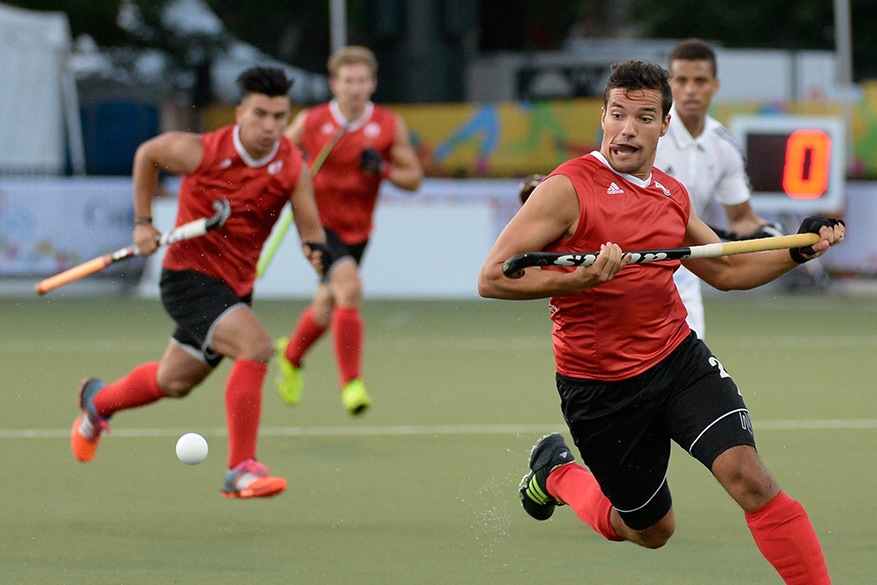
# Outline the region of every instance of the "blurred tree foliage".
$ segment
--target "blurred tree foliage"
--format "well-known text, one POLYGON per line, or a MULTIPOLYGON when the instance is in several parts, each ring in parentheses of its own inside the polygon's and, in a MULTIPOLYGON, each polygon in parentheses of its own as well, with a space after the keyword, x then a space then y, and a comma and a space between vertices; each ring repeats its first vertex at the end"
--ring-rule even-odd
MULTIPOLYGON (((638 38, 684 38, 695 35, 731 48, 834 49, 833 2, 824 0, 739 0, 730 4, 725 0, 627 0, 615 3, 596 0, 480 0, 479 50, 557 50, 574 26, 585 36, 630 35, 633 30, 638 38)), ((328 0, 204 0, 235 36, 284 61, 307 70, 323 73, 330 45, 328 0)), ((191 38, 178 38, 161 23, 160 10, 172 0, 3 0, 8 4, 35 10, 58 10, 67 12, 74 36, 87 32, 100 46, 149 46, 165 50, 183 60, 192 48, 191 38), (137 7, 147 28, 134 35, 119 25, 119 7, 126 2, 137 7)), ((850 0, 855 80, 877 77, 877 20, 874 16, 874 0, 850 0)), ((347 0, 348 41, 369 44, 375 14, 404 13, 406 0, 347 0)), ((202 48, 212 46, 206 38, 198 40, 202 48)))
MULTIPOLYGON (((695 36, 719 43, 726 48, 754 48, 804 50, 835 50, 834 3, 829 0, 798 0, 793 3, 782 0, 738 0, 730 4, 726 0, 630 0, 629 15, 640 37, 678 39, 695 36)), ((877 78, 877 23, 874 0, 849 0, 852 34, 854 79, 877 78)))
POLYGON ((67 13, 71 28, 74 37, 84 33, 90 35, 100 46, 118 46, 127 42, 127 35, 116 23, 120 2, 103 0, 3 0, 4 3, 26 9, 42 11, 62 11, 67 13))

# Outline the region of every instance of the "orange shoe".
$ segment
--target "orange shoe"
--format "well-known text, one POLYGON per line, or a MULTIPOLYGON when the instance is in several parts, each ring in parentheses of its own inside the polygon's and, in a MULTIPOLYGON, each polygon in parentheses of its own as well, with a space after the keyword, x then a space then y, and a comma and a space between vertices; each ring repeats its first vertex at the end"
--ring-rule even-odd
POLYGON ((70 442, 72 451, 76 459, 82 462, 88 462, 92 460, 96 452, 102 433, 109 432, 108 418, 100 417, 96 412, 92 403, 93 397, 105 384, 96 378, 88 378, 83 380, 79 390, 79 403, 81 412, 72 425, 70 442))
POLYGON ((243 461, 230 470, 226 476, 224 485, 221 489, 221 493, 224 497, 233 498, 249 498, 270 497, 280 494, 286 489, 287 484, 286 479, 268 476, 268 467, 251 458, 243 461))

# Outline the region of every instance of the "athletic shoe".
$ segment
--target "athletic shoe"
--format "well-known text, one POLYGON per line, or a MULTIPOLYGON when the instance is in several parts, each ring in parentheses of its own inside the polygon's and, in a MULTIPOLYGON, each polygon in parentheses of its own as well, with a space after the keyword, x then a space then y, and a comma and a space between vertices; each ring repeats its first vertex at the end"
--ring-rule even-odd
POLYGON ((357 378, 347 383, 342 389, 342 401, 345 407, 351 415, 357 416, 363 414, 370 406, 372 401, 365 388, 364 382, 357 378))
POLYGON ((83 380, 78 392, 78 400, 81 412, 72 425, 70 442, 72 451, 76 459, 82 462, 88 462, 92 460, 96 452, 100 440, 101 434, 105 432, 109 433, 108 419, 98 415, 93 404, 93 398, 104 385, 101 380, 94 378, 88 378, 83 380))
POLYGON ((277 338, 274 344, 275 354, 280 367, 280 373, 276 380, 276 384, 278 392, 282 400, 287 404, 291 406, 295 406, 300 402, 303 386, 303 379, 301 368, 294 365, 286 358, 285 352, 289 341, 287 337, 277 338))
POLYGON ((227 473, 221 493, 224 497, 233 498, 250 498, 269 497, 281 494, 286 488, 287 484, 286 479, 268 476, 268 467, 251 458, 243 461, 237 465, 227 473))
POLYGON ((519 496, 524 510, 532 517, 538 520, 546 520, 551 517, 557 505, 564 505, 547 492, 547 480, 550 473, 556 468, 574 462, 574 458, 564 441, 563 437, 558 433, 552 433, 542 437, 532 448, 529 461, 530 470, 522 479, 519 489, 519 496))

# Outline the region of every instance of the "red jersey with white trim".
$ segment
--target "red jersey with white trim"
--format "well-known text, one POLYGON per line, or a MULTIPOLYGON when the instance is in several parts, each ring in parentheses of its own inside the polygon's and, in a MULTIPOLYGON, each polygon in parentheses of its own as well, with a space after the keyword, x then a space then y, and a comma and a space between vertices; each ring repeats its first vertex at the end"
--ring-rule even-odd
POLYGON ((240 142, 236 125, 230 125, 202 135, 203 156, 198 169, 183 176, 178 197, 177 226, 216 213, 211 204, 217 199, 226 198, 230 202, 231 213, 225 225, 198 238, 170 244, 163 262, 165 268, 173 270, 193 270, 224 281, 238 296, 245 296, 252 291, 256 275, 256 266, 263 246, 284 205, 288 203, 300 177, 303 161, 301 152, 286 137, 281 137, 272 153, 260 160, 252 160, 240 142))
MULTIPOLYGON (((592 289, 573 294, 551 297, 550 302, 556 367, 559 373, 569 377, 608 381, 628 379, 650 368, 674 350, 691 332, 685 320, 686 312, 673 280, 673 273, 680 264, 679 260, 645 264, 633 264, 623 267, 613 279, 592 289)), ((690 201, 683 184, 656 168, 648 181, 614 171, 598 151, 561 164, 551 175, 560 174, 570 179, 578 195, 581 211, 576 231, 569 240, 559 241, 547 247, 546 251, 567 252, 597 251, 606 242, 616 242, 623 251, 681 247, 690 212, 690 201)), ((569 271, 575 268, 548 268, 569 271)))
POLYGON ((363 150, 370 147, 376 149, 386 162, 390 160, 390 151, 395 139, 396 127, 396 117, 390 110, 369 102, 365 113, 359 120, 348 122, 341 114, 335 102, 331 101, 312 108, 306 116, 301 145, 310 161, 316 160, 327 143, 333 139, 344 124, 347 128, 314 176, 314 193, 322 225, 333 231, 347 244, 356 245, 368 239, 373 227, 372 220, 382 178, 364 172, 360 167, 360 158, 363 150))

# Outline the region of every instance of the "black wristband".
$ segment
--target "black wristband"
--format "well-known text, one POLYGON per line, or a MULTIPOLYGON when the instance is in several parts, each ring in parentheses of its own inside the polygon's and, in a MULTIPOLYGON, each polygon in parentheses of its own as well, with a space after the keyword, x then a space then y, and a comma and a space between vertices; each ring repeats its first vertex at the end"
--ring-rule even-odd
POLYGON ((792 260, 798 264, 802 264, 810 260, 812 258, 807 258, 803 256, 800 248, 789 248, 789 253, 792 260))
POLYGON ((152 224, 152 220, 151 216, 146 218, 140 218, 135 220, 134 225, 135 227, 144 225, 148 225, 152 224))

